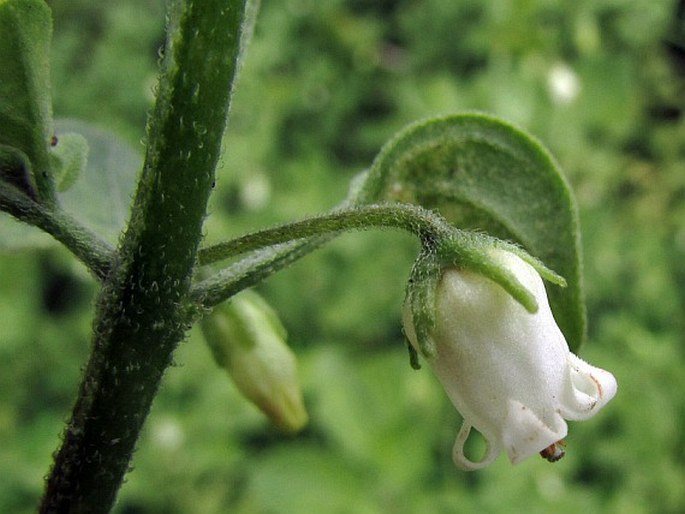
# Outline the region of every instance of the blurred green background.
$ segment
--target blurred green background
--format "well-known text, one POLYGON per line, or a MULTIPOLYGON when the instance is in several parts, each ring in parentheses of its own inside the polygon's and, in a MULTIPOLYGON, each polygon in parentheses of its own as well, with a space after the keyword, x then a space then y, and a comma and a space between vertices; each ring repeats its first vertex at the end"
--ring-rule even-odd
MULTIPOLYGON (((180 347, 148 421, 116 509, 116 513, 463 513, 685 513, 685 391, 683 326, 685 230, 685 2, 644 0, 283 0, 265 0, 236 94, 208 222, 207 241, 216 241, 257 228, 326 210, 344 198, 349 180, 367 166, 384 141, 411 120, 467 109, 485 110, 519 124, 540 138, 558 159, 576 193, 581 211, 590 338, 580 355, 617 375, 620 392, 604 411, 586 423, 571 423, 566 459, 553 465, 535 457, 513 468, 503 456, 485 471, 465 473, 451 465, 451 448, 461 420, 429 370, 411 371, 401 335, 400 310, 406 277, 418 247, 408 235, 378 232, 347 235, 260 286, 260 291, 280 313, 300 360, 302 383, 312 422, 300 436, 280 436, 257 410, 240 398, 226 374, 215 366, 198 330, 180 347)), ((68 253, 43 241, 39 250, 3 252, 0 261, 0 512, 33 512, 87 357, 95 284, 68 253)), ((113 131, 141 152, 164 26, 163 1, 51 1, 55 19, 52 72, 55 116, 84 119, 113 131)))

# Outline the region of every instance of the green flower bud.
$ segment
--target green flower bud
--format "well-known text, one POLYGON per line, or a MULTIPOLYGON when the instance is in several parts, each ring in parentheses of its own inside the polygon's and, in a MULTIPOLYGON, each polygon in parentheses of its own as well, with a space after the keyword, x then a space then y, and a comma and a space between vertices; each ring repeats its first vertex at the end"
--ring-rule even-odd
POLYGON ((297 366, 295 356, 286 343, 286 331, 272 308, 256 292, 244 291, 229 301, 217 306, 214 311, 204 318, 201 325, 205 338, 212 350, 217 363, 227 371, 242 394, 267 415, 277 428, 285 432, 297 432, 309 421, 297 377, 297 366))

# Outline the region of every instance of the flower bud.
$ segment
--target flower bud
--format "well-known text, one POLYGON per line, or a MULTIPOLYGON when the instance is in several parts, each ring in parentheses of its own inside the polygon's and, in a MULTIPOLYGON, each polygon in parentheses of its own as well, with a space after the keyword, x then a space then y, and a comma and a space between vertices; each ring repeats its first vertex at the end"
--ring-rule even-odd
MULTIPOLYGON (((434 352, 427 360, 442 383, 453 404, 463 416, 463 424, 455 442, 453 456, 456 465, 465 470, 479 469, 489 464, 504 450, 514 465, 536 452, 551 461, 563 457, 563 450, 557 447, 567 434, 566 420, 581 420, 591 418, 615 395, 617 388, 616 380, 611 373, 589 365, 571 352, 553 317, 541 277, 533 267, 509 251, 493 248, 491 255, 494 261, 513 274, 520 283, 534 295, 538 305, 537 313, 529 312, 497 283, 475 272, 450 268, 443 271, 435 291, 435 316, 431 336, 434 352), (476 462, 464 455, 464 446, 472 427, 484 436, 487 447, 484 457, 476 462)), ((408 301, 404 310, 405 333, 415 349, 419 350, 412 309, 408 301)))
POLYGON ((295 356, 286 343, 286 331, 274 311, 260 296, 251 291, 244 291, 229 301, 216 307, 213 312, 203 319, 202 328, 205 338, 212 350, 217 363, 227 371, 242 394, 267 415, 277 428, 285 432, 297 432, 309 421, 297 377, 297 366, 295 356))

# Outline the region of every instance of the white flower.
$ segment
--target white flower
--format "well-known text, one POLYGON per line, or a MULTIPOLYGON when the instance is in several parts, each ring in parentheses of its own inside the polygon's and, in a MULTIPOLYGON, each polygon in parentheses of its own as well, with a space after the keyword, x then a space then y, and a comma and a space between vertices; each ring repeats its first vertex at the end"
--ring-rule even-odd
POLYGON ((561 63, 557 63, 550 70, 548 76, 548 87, 550 95, 554 103, 561 105, 571 104, 578 96, 581 90, 581 83, 576 73, 568 65, 561 63))
MULTIPOLYGON (((436 352, 428 361, 464 420, 454 446, 453 459, 460 468, 471 470, 488 466, 504 449, 513 465, 538 452, 550 460, 558 460, 564 453, 556 446, 567 434, 566 420, 581 420, 591 418, 616 394, 617 384, 613 374, 590 365, 571 353, 565 340, 552 315, 542 280, 534 268, 513 253, 494 249, 492 257, 515 275, 519 282, 533 293, 539 305, 538 312, 531 314, 499 285, 477 273, 452 269, 445 270, 437 286, 436 295, 435 327, 431 335, 436 352), (473 461, 464 455, 464 445, 472 428, 478 430, 486 440, 487 450, 482 460, 473 461)), ((417 352, 419 347, 409 306, 405 304, 404 321, 406 335, 417 352)))

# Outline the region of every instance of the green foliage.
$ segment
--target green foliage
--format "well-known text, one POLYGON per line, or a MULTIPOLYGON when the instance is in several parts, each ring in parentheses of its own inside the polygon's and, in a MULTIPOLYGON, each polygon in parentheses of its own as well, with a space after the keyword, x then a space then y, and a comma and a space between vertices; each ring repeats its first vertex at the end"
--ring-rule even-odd
POLYGON ((81 135, 76 133, 67 133, 60 136, 51 155, 53 162, 52 168, 55 175, 57 190, 61 192, 66 190, 73 186, 79 176, 87 165, 88 145, 85 138, 81 135))
POLYGON ((555 317, 571 348, 577 351, 585 338, 585 311, 581 284, 579 234, 576 206, 567 184, 556 164, 543 147, 524 133, 494 118, 478 114, 469 114, 428 120, 409 127, 386 145, 375 161, 362 187, 360 198, 366 202, 383 200, 413 203, 437 210, 458 227, 482 230, 492 235, 518 243, 566 279, 566 289, 551 288, 549 295, 555 317))
POLYGON ((66 210, 78 218, 82 223, 108 241, 115 245, 127 219, 136 179, 142 164, 142 158, 133 147, 114 134, 90 123, 71 119, 57 119, 55 124, 58 138, 63 138, 62 134, 78 133, 84 138, 88 149, 88 158, 86 166, 72 186, 58 195, 59 201, 66 210))
POLYGON ((0 161, 0 178, 9 175, 9 181, 31 197, 37 197, 47 202, 52 201, 53 189, 48 150, 52 127, 49 70, 49 47, 51 35, 51 23, 50 10, 44 2, 32 0, 13 1, 3 0, 0 4, 0 59, 3 63, 3 79, 0 83, 0 161), (7 159, 7 152, 12 152, 15 158, 7 159))

